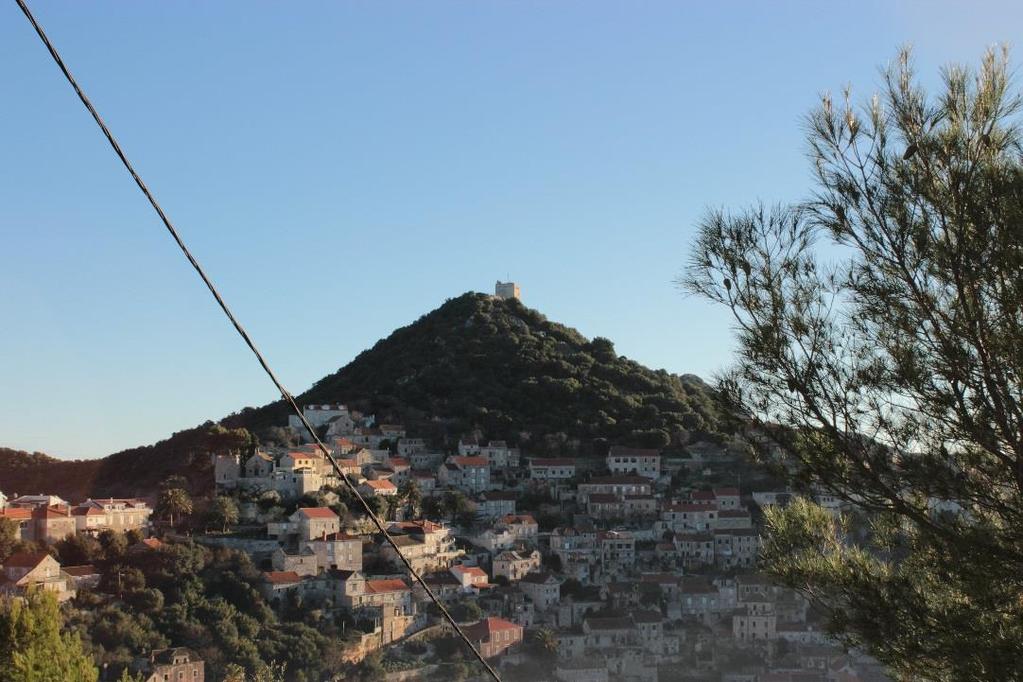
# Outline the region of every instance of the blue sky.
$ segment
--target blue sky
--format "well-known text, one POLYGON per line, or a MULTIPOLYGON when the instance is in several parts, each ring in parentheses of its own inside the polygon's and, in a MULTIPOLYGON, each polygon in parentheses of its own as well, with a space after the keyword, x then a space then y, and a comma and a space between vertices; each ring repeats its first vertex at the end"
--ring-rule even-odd
MULTIPOLYGON (((725 314, 681 293, 671 284, 684 263, 695 224, 706 208, 801 199, 808 188, 801 119, 822 92, 850 84, 866 98, 899 44, 912 43, 923 75, 933 82, 942 63, 977 60, 985 46, 1013 38, 1023 21, 1019 3, 865 2, 570 2, 90 3, 35 1, 35 13, 182 233, 292 391, 299 392, 393 330, 466 290, 490 291, 497 278, 520 282, 525 303, 587 334, 610 337, 620 352, 658 369, 710 375, 727 364, 733 343, 725 314)), ((161 439, 176 430, 275 398, 274 391, 188 267, 13 3, 0 3, 0 329, 0 445, 88 458, 161 439)))

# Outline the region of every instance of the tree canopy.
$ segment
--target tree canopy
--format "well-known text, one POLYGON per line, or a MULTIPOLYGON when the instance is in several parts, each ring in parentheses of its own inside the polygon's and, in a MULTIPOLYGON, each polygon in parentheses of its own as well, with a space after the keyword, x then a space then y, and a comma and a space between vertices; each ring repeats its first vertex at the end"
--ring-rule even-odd
POLYGON ((768 515, 767 563, 784 583, 802 589, 829 612, 832 626, 852 644, 862 645, 896 672, 919 680, 1006 680, 1023 678, 1023 397, 1023 175, 1018 94, 1011 90, 1007 54, 991 51, 976 70, 955 66, 944 70, 941 90, 932 97, 919 85, 907 51, 884 73, 883 90, 862 108, 826 97, 808 119, 809 147, 816 183, 809 199, 800 205, 710 213, 701 226, 683 285, 732 310, 738 334, 738 362, 719 382, 725 396, 768 435, 760 454, 780 461, 804 490, 829 492, 868 518, 868 533, 852 534, 851 517, 837 518, 805 499, 768 515))
POLYGON ((53 593, 41 590, 31 590, 24 599, 8 598, 0 599, 0 679, 10 682, 96 682, 99 672, 91 657, 85 652, 77 634, 62 631, 64 623, 57 601, 53 593))

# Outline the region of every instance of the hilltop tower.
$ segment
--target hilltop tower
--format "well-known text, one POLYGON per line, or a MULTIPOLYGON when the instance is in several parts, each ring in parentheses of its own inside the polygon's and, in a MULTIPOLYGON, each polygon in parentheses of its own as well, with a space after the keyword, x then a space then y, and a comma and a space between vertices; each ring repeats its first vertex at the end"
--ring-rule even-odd
POLYGON ((497 281, 495 288, 495 296, 505 300, 514 298, 515 299, 521 300, 521 293, 519 285, 513 282, 503 282, 497 281))

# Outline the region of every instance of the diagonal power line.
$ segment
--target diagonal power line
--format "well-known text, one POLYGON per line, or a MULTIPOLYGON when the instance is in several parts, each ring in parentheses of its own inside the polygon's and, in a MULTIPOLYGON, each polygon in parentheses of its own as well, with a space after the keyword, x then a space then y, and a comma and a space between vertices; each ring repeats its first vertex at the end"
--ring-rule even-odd
POLYGON ((109 129, 75 79, 24 0, 15 0, 67 80, 110 144, 116 154, 159 217, 179 248, 190 263, 235 329, 252 352, 283 398, 299 418, 337 474, 356 498, 362 508, 407 568, 409 574, 423 589, 458 635, 495 681, 500 682, 500 677, 464 632, 400 549, 380 518, 373 511, 351 480, 342 470, 334 456, 318 436, 293 397, 282 384, 243 326, 237 319, 205 271, 190 251, 168 217, 141 178, 109 129))

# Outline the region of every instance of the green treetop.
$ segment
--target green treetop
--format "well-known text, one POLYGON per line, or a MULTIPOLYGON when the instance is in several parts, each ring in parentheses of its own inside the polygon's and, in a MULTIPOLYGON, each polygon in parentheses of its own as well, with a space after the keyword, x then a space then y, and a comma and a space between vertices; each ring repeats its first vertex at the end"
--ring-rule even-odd
POLYGON ((10 682, 96 682, 99 672, 91 657, 85 653, 77 633, 60 633, 64 622, 55 596, 49 592, 34 589, 24 599, 8 598, 0 601, 0 679, 10 682))
POLYGON ((831 493, 871 519, 865 533, 807 501, 768 515, 767 566, 784 583, 802 590, 831 614, 831 624, 852 644, 863 646, 900 675, 923 680, 1023 680, 1023 336, 1023 168, 1018 95, 1010 91, 1008 57, 991 52, 975 72, 957 66, 944 70, 941 91, 931 98, 916 81, 907 52, 885 73, 883 91, 862 109, 825 98, 808 119, 809 149, 816 181, 809 200, 799 206, 710 213, 701 227, 683 285, 732 311, 738 330, 738 362, 720 383, 733 404, 788 454, 781 459, 800 487, 831 493))

